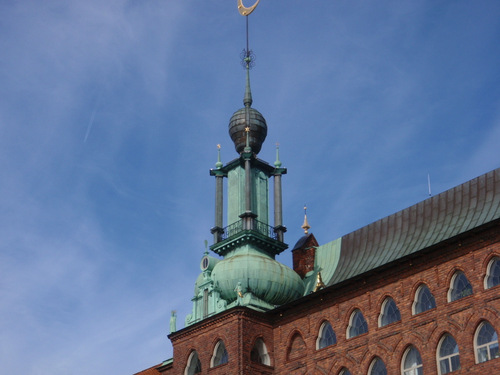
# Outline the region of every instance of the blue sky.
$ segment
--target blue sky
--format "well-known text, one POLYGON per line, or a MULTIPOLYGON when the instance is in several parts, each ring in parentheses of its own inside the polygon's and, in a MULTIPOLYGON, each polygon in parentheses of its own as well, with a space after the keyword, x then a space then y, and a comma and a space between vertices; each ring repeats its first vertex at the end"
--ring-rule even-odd
MULTIPOLYGON (((173 351, 167 338, 170 310, 178 310, 180 327, 191 308, 190 301, 209 229, 213 226, 214 182, 207 172, 216 162, 216 144, 221 143, 224 163, 237 157, 226 130, 231 114, 242 106, 245 75, 238 58, 245 45, 245 19, 238 14, 235 1, 149 0, 66 1, 0 0, 0 347, 1 373, 48 374, 131 374, 171 357, 173 351)), ((283 181, 286 240, 291 246, 300 238, 304 202, 313 233, 322 244, 427 198, 429 173, 434 195, 500 166, 500 1, 277 1, 263 0, 250 18, 250 43, 257 62, 251 73, 254 106, 265 116, 270 131, 259 157, 272 162, 278 141, 282 163, 289 170, 283 181)), ((277 258, 290 265, 289 251, 277 258)))

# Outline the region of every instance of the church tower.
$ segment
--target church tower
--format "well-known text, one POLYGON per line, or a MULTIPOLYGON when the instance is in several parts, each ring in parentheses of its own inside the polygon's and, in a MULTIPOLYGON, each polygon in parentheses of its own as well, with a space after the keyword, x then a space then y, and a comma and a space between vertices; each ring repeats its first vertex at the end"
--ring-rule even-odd
POLYGON ((276 160, 273 165, 257 158, 267 134, 267 123, 262 114, 252 106, 253 101, 250 84, 250 69, 253 63, 252 54, 248 47, 248 13, 245 17, 247 24, 247 47, 243 52, 243 62, 246 73, 246 82, 243 102, 244 106, 233 114, 229 123, 229 134, 234 144, 238 157, 225 165, 220 161, 220 147, 215 169, 210 170, 210 175, 215 177, 215 224, 211 231, 213 235, 213 243, 209 249, 224 259, 212 257, 206 251, 201 263, 201 273, 196 282, 193 303, 193 313, 186 318, 186 325, 190 325, 207 317, 235 306, 245 306, 258 311, 268 311, 302 296, 304 292, 304 283, 295 271, 275 260, 275 256, 289 247, 284 241, 285 228, 282 218, 282 176, 288 171, 280 164, 278 147, 276 151, 276 160), (273 178, 274 221, 271 225, 269 215, 270 207, 269 184, 273 178), (227 180, 227 225, 223 224, 224 180, 227 180))

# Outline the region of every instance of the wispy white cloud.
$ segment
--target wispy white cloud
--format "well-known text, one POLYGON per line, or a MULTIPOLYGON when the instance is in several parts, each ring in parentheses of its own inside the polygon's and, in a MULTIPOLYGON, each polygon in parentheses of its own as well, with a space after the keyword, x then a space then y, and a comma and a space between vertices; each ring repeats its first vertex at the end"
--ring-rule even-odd
MULTIPOLYGON (((166 336, 170 309, 179 310, 179 327, 190 308, 190 297, 213 218, 213 183, 207 171, 216 162, 216 143, 222 143, 224 162, 237 156, 226 133, 230 114, 242 106, 244 75, 237 58, 244 45, 244 21, 230 4, 111 0, 104 3, 92 0, 84 2, 1 2, 0 117, 0 359, 2 370, 17 373, 22 362, 25 374, 80 374, 116 372, 132 373, 167 358, 172 352, 166 336)), ((284 179, 284 211, 290 244, 300 236, 304 203, 308 204, 313 231, 323 243, 425 198, 429 171, 437 192, 498 166, 498 82, 497 21, 500 10, 494 3, 404 2, 371 3, 333 2, 318 7, 301 1, 283 9, 280 3, 262 2, 250 21, 251 47, 257 54, 257 64, 251 73, 254 105, 268 119, 269 135, 260 156, 273 162, 275 142, 280 142, 282 160, 290 172, 284 179)))

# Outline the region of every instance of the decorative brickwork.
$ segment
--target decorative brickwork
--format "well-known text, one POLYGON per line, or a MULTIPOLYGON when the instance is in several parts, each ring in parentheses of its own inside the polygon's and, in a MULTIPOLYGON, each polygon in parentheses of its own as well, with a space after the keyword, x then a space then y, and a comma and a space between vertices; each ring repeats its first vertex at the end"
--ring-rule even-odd
MULTIPOLYGON (((367 375, 374 358, 381 358, 390 374, 401 374, 402 363, 409 348, 415 348, 421 356, 423 370, 426 375, 438 375, 436 355, 441 339, 449 333, 458 343, 461 369, 452 373, 461 374, 500 374, 500 357, 476 364, 475 343, 476 333, 483 322, 488 322, 499 334, 500 330, 500 286, 485 288, 488 267, 494 257, 500 257, 500 222, 496 221, 482 228, 420 252, 414 256, 365 274, 354 280, 327 288, 269 312, 259 313, 243 307, 234 308, 170 335, 174 348, 174 363, 158 373, 184 375, 188 358, 192 350, 197 350, 202 366, 202 374, 263 374, 267 375, 310 374, 339 374, 344 367, 354 374, 367 375), (464 272, 472 287, 474 293, 448 303, 448 295, 452 279, 457 270, 464 272), (435 299, 436 307, 417 314, 412 313, 415 295, 422 284, 427 285, 435 299), (350 317, 355 308, 361 309, 368 325, 368 333, 351 338, 346 338, 350 317), (379 319, 382 307, 388 296, 393 299, 401 315, 401 320, 379 327, 379 319), (320 327, 326 319, 330 322, 336 335, 336 344, 317 350, 316 345, 320 327), (228 363, 210 369, 210 363, 215 347, 220 339, 225 343, 228 354, 228 363), (251 360, 251 353, 258 339, 263 340, 268 351, 271 367, 251 360)), ((140 375, 153 374, 152 369, 148 369, 140 375)))

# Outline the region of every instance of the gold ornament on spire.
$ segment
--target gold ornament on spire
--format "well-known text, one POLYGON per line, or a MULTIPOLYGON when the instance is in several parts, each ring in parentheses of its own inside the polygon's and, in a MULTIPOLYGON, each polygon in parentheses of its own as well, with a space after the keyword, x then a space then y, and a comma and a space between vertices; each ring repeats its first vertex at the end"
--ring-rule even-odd
POLYGON ((322 279, 321 272, 318 272, 316 280, 316 284, 314 289, 313 292, 316 292, 321 289, 326 287, 322 279))
POLYGON ((308 225, 307 216, 307 208, 308 207, 304 206, 304 222, 302 226, 300 227, 304 229, 304 233, 307 234, 308 234, 308 230, 311 228, 309 224, 308 225))
POLYGON ((257 0, 253 6, 249 7, 245 7, 243 4, 242 0, 238 0, 238 9, 239 13, 243 16, 247 16, 251 14, 255 9, 259 3, 260 1, 261 0, 257 0))

